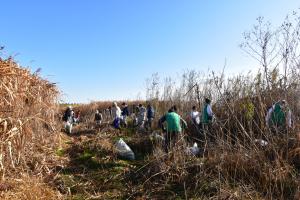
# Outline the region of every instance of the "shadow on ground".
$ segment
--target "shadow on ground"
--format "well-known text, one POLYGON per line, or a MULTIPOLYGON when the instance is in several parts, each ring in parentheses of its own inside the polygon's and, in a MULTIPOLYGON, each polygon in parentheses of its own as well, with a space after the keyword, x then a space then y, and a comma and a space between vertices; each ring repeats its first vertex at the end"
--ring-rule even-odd
POLYGON ((113 129, 109 127, 101 127, 100 130, 96 129, 84 129, 79 126, 74 129, 73 134, 69 136, 70 141, 66 141, 66 147, 57 153, 60 156, 68 160, 64 167, 60 169, 58 178, 55 182, 56 187, 63 193, 68 195, 69 199, 85 199, 89 198, 96 199, 127 199, 131 193, 129 184, 125 178, 129 171, 138 168, 144 164, 144 158, 148 155, 152 153, 153 145, 149 138, 142 135, 136 134, 134 129, 122 129, 121 131, 113 129), (137 160, 133 161, 128 161, 119 159, 115 151, 114 146, 115 142, 122 137, 135 153, 137 160))

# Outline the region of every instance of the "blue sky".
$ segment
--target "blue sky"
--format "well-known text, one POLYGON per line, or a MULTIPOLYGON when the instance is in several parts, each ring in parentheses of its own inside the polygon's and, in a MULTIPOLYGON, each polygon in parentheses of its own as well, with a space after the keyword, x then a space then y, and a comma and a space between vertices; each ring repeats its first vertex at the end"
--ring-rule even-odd
POLYGON ((300 7, 300 2, 295 0, 250 0, 246 1, 230 0, 125 0, 47 0, 23 0, 1 0, 0 24, 0 44, 5 46, 5 55, 16 55, 15 59, 23 66, 29 66, 34 71, 41 66, 43 76, 57 83, 64 94, 62 98, 67 102, 86 102, 93 100, 134 99, 140 91, 142 95, 145 88, 145 79, 157 71, 162 76, 174 76, 186 69, 193 69, 207 71, 207 69, 218 71, 222 69, 225 59, 227 60, 227 73, 245 72, 258 66, 252 59, 246 56, 238 46, 242 41, 242 35, 244 31, 250 30, 258 16, 263 16, 274 25, 281 23, 286 15, 300 7))

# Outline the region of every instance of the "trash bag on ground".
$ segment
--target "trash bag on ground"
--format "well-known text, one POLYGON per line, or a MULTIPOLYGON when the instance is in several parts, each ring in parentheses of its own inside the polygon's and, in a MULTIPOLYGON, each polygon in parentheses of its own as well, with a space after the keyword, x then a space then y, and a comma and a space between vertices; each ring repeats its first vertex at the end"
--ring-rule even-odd
POLYGON ((154 132, 150 135, 150 139, 158 142, 164 142, 165 140, 165 138, 161 135, 155 132, 154 132))
POLYGON ((255 139, 254 142, 259 144, 259 145, 263 147, 268 145, 268 142, 262 139, 255 139))
POLYGON ((194 143, 193 147, 189 147, 186 149, 186 153, 189 155, 193 155, 196 156, 200 154, 200 150, 197 144, 198 143, 194 143))
POLYGON ((119 157, 123 158, 121 159, 133 160, 135 159, 135 155, 133 151, 131 149, 124 141, 121 137, 118 142, 116 144, 116 149, 119 157))

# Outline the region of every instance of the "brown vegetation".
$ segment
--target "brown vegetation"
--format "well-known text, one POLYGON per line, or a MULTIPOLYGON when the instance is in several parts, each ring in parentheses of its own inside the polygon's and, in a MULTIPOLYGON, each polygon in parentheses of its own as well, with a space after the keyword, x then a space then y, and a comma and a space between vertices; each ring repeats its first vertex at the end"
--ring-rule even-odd
MULTIPOLYGON (((166 155, 161 144, 154 141, 148 135, 130 127, 117 131, 108 126, 101 126, 100 130, 86 125, 93 122, 93 116, 96 109, 102 110, 108 108, 112 102, 94 102, 88 105, 77 105, 75 111, 80 109, 83 123, 75 127, 73 135, 68 136, 58 132, 56 124, 57 104, 56 100, 58 93, 54 85, 40 78, 37 73, 31 74, 28 70, 19 68, 12 59, 0 60, 0 92, 2 99, 0 103, 1 142, 0 149, 0 170, 2 177, 0 188, 0 196, 5 199, 16 199, 20 198, 35 199, 41 198, 52 199, 67 197, 81 199, 207 199, 299 199, 300 144, 299 140, 300 50, 300 24, 299 17, 287 18, 279 28, 274 30, 260 18, 253 31, 245 34, 245 41, 241 46, 247 53, 258 61, 262 71, 226 78, 224 73, 217 74, 213 72, 206 75, 196 71, 186 71, 178 81, 167 77, 162 85, 157 73, 148 80, 147 99, 156 109, 156 120, 172 105, 176 104, 181 115, 186 118, 193 105, 197 105, 199 109, 203 106, 204 97, 211 97, 216 118, 209 133, 210 137, 204 138, 203 133, 197 129, 187 129, 176 147, 166 155), (277 133, 266 126, 265 118, 267 107, 282 99, 286 99, 293 114, 293 126, 277 133), (121 161, 114 150, 114 143, 122 136, 137 155, 137 161, 121 161), (198 142, 202 153, 198 156, 188 155, 185 150, 194 142, 198 142), (269 143, 265 146, 258 144, 255 139, 263 139, 269 143)), ((129 102, 132 106, 141 102, 129 102)))
MULTIPOLYGON (((1 137, 0 152, 0 172, 2 180, 11 180, 19 179, 20 183, 12 187, 12 190, 19 188, 23 192, 11 194, 5 194, 2 198, 13 199, 19 199, 22 194, 28 197, 27 199, 36 199, 43 196, 47 191, 46 187, 42 190, 38 191, 35 189, 39 183, 34 181, 24 181, 20 176, 26 174, 31 174, 37 176, 42 176, 51 173, 51 167, 55 161, 52 153, 56 143, 56 136, 54 133, 56 130, 56 122, 55 115, 57 111, 57 103, 58 91, 55 85, 39 77, 38 72, 33 74, 27 69, 20 68, 16 62, 9 58, 6 60, 0 60, 0 93, 1 97, 0 106, 0 133, 1 137), (38 193, 33 194, 34 191, 38 193)), ((56 200, 56 197, 51 198, 56 200)), ((40 180, 38 177, 36 180, 40 180)))

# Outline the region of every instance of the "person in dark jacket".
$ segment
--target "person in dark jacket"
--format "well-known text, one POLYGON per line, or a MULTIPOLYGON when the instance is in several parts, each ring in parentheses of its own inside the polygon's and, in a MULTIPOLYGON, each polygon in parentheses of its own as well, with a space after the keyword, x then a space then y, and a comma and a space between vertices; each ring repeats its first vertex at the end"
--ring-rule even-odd
POLYGON ((64 113, 62 120, 65 122, 67 122, 71 120, 73 111, 71 106, 68 106, 64 113))
POLYGON ((101 125, 102 119, 103 117, 101 112, 98 111, 100 110, 96 110, 95 115, 95 119, 96 125, 101 125))
POLYGON ((68 134, 71 134, 72 133, 72 129, 74 121, 74 112, 71 106, 68 106, 65 112, 64 111, 63 120, 65 123, 65 129, 68 134))
POLYGON ((155 111, 153 107, 152 108, 151 104, 148 104, 147 107, 147 115, 146 113, 147 118, 146 127, 148 130, 152 130, 152 123, 155 117, 155 111))
POLYGON ((108 120, 111 120, 112 118, 112 107, 110 105, 108 108, 108 120))
POLYGON ((125 126, 126 128, 127 126, 127 117, 129 116, 129 112, 128 105, 124 102, 123 104, 122 102, 122 106, 121 119, 121 125, 125 126))

